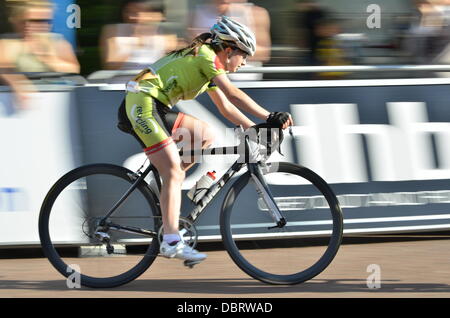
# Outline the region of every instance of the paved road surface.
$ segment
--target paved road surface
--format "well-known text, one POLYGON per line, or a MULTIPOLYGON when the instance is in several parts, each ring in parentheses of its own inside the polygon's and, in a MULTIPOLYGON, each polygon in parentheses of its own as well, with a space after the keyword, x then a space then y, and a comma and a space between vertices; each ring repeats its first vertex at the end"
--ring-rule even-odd
POLYGON ((43 258, 0 259, 0 297, 167 297, 211 297, 218 298, 237 297, 241 298, 278 297, 450 297, 450 235, 436 235, 431 237, 409 240, 388 239, 384 241, 349 243, 344 244, 332 264, 320 275, 308 282, 294 286, 273 286, 264 284, 254 280, 241 271, 229 258, 225 251, 210 251, 208 260, 193 269, 185 268, 180 261, 158 258, 150 269, 137 280, 119 288, 107 290, 97 290, 86 288, 73 290, 67 288, 65 279, 52 268, 49 262, 43 258), (367 271, 369 264, 377 264, 381 271, 381 286, 377 289, 368 289, 367 278, 371 273, 367 271))

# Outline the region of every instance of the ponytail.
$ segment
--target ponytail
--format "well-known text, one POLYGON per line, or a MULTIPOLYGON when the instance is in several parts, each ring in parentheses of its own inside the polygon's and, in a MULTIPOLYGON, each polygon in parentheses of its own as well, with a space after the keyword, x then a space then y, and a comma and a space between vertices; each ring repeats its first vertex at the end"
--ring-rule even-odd
POLYGON ((194 38, 191 44, 187 47, 169 52, 169 55, 173 55, 178 56, 183 54, 184 55, 192 55, 196 56, 200 47, 205 44, 210 44, 213 37, 212 33, 208 33, 203 33, 194 38))

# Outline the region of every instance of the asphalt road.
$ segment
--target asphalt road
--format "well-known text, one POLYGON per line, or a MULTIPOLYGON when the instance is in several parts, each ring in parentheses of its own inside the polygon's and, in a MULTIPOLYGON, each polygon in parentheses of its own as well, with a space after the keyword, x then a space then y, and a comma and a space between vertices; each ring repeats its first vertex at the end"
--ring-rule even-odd
POLYGON ((136 280, 124 286, 112 289, 92 289, 83 287, 79 289, 69 289, 64 278, 51 266, 47 259, 41 257, 15 258, 5 258, 5 252, 0 260, 0 297, 24 297, 55 298, 104 297, 108 298, 123 297, 171 298, 175 297, 186 298, 248 298, 281 297, 285 298, 326 297, 421 297, 450 297, 450 234, 420 236, 408 235, 391 237, 387 236, 374 239, 346 240, 335 259, 327 269, 315 278, 305 283, 293 286, 277 286, 267 285, 250 278, 233 263, 226 252, 220 250, 208 251, 208 260, 192 269, 184 267, 180 261, 158 258, 148 271, 136 280), (379 282, 373 279, 378 274, 379 282))

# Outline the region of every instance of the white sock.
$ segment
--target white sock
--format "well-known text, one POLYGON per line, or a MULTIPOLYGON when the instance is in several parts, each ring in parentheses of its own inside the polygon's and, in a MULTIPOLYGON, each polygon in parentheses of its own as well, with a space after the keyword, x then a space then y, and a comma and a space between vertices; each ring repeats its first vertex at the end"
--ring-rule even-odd
POLYGON ((181 241, 181 238, 179 234, 164 234, 163 237, 163 241, 164 241, 170 244, 172 243, 181 241))

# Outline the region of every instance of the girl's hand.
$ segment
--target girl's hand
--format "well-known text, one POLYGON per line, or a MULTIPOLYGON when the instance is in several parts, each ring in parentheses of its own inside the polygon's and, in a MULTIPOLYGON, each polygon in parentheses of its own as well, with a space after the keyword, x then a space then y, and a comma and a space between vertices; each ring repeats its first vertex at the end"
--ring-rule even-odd
POLYGON ((291 114, 287 112, 273 112, 267 117, 266 122, 280 128, 285 129, 294 124, 293 121, 291 114))

